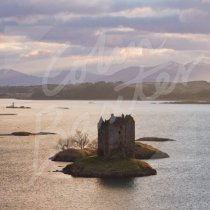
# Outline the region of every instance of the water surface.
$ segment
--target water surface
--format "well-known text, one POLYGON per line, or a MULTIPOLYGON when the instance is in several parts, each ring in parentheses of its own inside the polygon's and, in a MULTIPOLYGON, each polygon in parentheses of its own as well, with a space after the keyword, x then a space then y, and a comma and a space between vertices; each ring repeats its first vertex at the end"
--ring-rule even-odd
POLYGON ((21 137, 14 137, 10 136, 0 137, 0 209, 62 209, 121 210, 126 210, 189 209, 201 210, 210 209, 210 181, 209 177, 210 171, 210 105, 204 105, 153 104, 149 102, 138 102, 134 103, 129 101, 119 102, 107 101, 27 101, 4 99, 0 99, 0 114, 10 113, 18 115, 0 115, 0 134, 10 133, 16 131, 25 131, 34 132, 45 131, 58 133, 58 135, 21 137), (56 146, 59 138, 64 138, 78 129, 88 132, 91 139, 97 138, 97 129, 96 125, 100 117, 108 118, 111 113, 120 114, 132 114, 136 123, 136 138, 148 136, 166 137, 177 140, 173 142, 147 142, 171 155, 168 159, 146 161, 156 169, 158 174, 154 176, 124 180, 111 180, 74 178, 59 172, 67 163, 52 163, 49 159, 57 150, 56 146), (30 106, 31 110, 11 109, 5 109, 5 106, 9 105, 14 101, 17 106, 30 106))

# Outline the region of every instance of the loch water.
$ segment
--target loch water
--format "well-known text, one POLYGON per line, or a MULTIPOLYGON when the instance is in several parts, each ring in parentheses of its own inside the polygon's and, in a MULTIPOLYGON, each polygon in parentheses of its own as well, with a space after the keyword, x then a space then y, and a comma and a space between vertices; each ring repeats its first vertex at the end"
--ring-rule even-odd
POLYGON ((174 210, 205 210, 210 209, 210 105, 163 104, 159 102, 106 101, 29 101, 6 99, 0 99, 0 114, 12 113, 17 115, 0 115, 0 134, 8 134, 15 131, 37 132, 42 131, 55 132, 59 135, 19 137, 0 135, 0 209, 66 209, 75 210, 79 209, 90 210, 174 210), (100 117, 108 118, 112 112, 117 115, 126 114, 132 114, 135 120, 136 128, 136 138, 153 136, 171 138, 177 141, 159 142, 145 142, 169 154, 170 158, 155 160, 146 160, 150 165, 157 170, 157 175, 153 176, 130 179, 113 180, 90 178, 74 178, 61 172, 62 168, 68 163, 60 163, 52 162, 49 158, 57 152, 57 146, 59 138, 65 138, 73 133, 76 129, 80 129, 88 133, 91 140, 97 137, 97 123, 100 117), (18 106, 30 106, 32 109, 5 109, 13 102, 18 106))

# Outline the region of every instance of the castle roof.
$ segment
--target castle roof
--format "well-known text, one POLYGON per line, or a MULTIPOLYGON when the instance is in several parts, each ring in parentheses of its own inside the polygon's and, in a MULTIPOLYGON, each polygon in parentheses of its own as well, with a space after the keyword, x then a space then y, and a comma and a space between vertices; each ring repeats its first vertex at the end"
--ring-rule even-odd
POLYGON ((124 117, 123 113, 122 116, 114 116, 114 114, 112 114, 109 120, 105 120, 105 122, 102 117, 100 119, 98 123, 98 125, 99 129, 102 125, 115 124, 115 125, 119 124, 122 124, 127 121, 132 120, 133 122, 133 119, 131 115, 127 115, 124 117))

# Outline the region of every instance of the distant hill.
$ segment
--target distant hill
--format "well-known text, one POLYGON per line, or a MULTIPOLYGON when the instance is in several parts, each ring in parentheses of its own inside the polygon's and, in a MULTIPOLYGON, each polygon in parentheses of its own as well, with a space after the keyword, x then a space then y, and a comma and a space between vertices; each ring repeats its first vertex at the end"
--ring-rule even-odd
POLYGON ((15 71, 11 69, 3 69, 1 70, 0 71, 0 86, 25 86, 38 85, 43 84, 41 83, 42 79, 38 77, 29 75, 15 71))
POLYGON ((119 81, 131 83, 143 83, 147 82, 151 83, 160 81, 165 81, 164 78, 168 81, 171 82, 178 82, 199 81, 203 80, 206 81, 210 81, 210 64, 201 63, 197 64, 190 63, 183 65, 180 64, 175 62, 169 62, 167 63, 155 66, 147 67, 142 68, 142 72, 140 67, 131 67, 123 69, 119 71, 112 75, 108 76, 103 79, 103 81, 110 82, 115 82, 119 81))
POLYGON ((70 84, 81 83, 85 83, 90 82, 88 83, 93 83, 101 81, 104 81, 104 75, 95 74, 87 71, 86 72, 76 71, 71 71, 65 70, 61 72, 61 73, 54 77, 49 77, 47 83, 48 84, 70 84))
POLYGON ((140 68, 136 66, 126 68, 118 71, 110 75, 92 73, 87 71, 88 72, 82 72, 67 71, 69 70, 62 71, 57 75, 49 78, 45 81, 43 77, 39 77, 21 73, 10 69, 6 70, 0 70, 0 86, 24 86, 41 85, 42 83, 53 84, 63 84, 88 83, 94 83, 102 81, 107 82, 121 82, 133 84, 136 83, 151 83, 160 81, 164 81, 175 82, 199 81, 203 80, 210 81, 210 64, 200 63, 196 65, 189 63, 185 65, 181 65, 177 63, 173 62, 169 62, 161 65, 140 68))
MULTIPOLYGON (((192 101, 210 101, 210 83, 203 81, 194 81, 196 82, 180 83, 164 83, 159 87, 157 83, 132 84, 126 85, 123 83, 107 83, 103 82, 93 83, 87 83, 61 86, 61 90, 56 94, 51 96, 47 96, 44 91, 42 86, 2 87, 0 87, 0 98, 32 99, 43 99, 50 100, 54 99, 59 100, 114 100, 118 99, 127 100, 154 100, 175 101, 179 100, 192 101)), ((55 89, 58 85, 48 85, 48 88, 51 90, 55 89)))

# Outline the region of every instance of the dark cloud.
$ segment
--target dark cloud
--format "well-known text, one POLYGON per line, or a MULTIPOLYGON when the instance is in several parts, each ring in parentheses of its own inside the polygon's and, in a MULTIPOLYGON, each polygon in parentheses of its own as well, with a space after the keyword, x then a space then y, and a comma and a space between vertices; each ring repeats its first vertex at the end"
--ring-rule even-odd
POLYGON ((101 28, 99 27, 106 28, 111 28, 123 26, 124 27, 128 27, 136 29, 143 31, 157 32, 180 33, 210 33, 210 29, 209 20, 205 20, 207 21, 202 23, 201 25, 200 22, 195 23, 193 22, 183 22, 181 21, 179 16, 175 15, 171 15, 173 16, 161 17, 149 17, 145 18, 139 17, 134 18, 122 17, 105 16, 101 17, 87 17, 77 18, 69 21, 64 24, 65 25, 76 29, 77 28, 101 28))
POLYGON ((44 0, 46 1, 36 0, 9 0, 1 2, 0 13, 0 28, 14 26, 41 26, 45 25, 53 28, 49 34, 48 32, 48 38, 57 39, 62 36, 65 41, 67 37, 78 36, 83 36, 80 32, 86 31, 91 33, 98 28, 110 28, 122 26, 127 27, 131 27, 139 31, 178 33, 210 33, 210 16, 206 11, 208 7, 210 10, 210 4, 200 0, 192 0, 188 1, 178 0, 132 0, 134 1, 127 0, 123 1, 119 0, 95 0, 90 2, 83 0, 72 1, 66 0, 58 1, 44 0), (111 12, 126 10, 139 7, 149 7, 157 10, 178 9, 180 13, 161 15, 161 11, 156 15, 145 17, 137 17, 115 16, 111 15, 111 12), (65 19, 65 12, 77 14, 80 16, 65 19), (55 17, 60 14, 63 13, 64 20, 55 17), (193 7, 196 11, 196 18, 193 16, 194 12, 193 7), (12 15, 13 19, 9 19, 12 15))
POLYGON ((75 1, 63 0, 62 1, 42 0, 9 0, 1 2, 0 13, 0 17, 18 17, 36 15, 40 15, 40 14, 44 15, 48 14, 52 15, 58 13, 63 13, 68 12, 80 14, 88 14, 99 13, 106 10, 103 5, 105 5, 106 2, 95 1, 94 0, 92 4, 91 1, 79 0, 75 1))
POLYGON ((189 8, 195 8, 210 9, 210 3, 205 1, 199 0, 140 0, 131 0, 133 1, 127 0, 95 0, 91 1, 81 0, 74 1, 64 0, 60 1, 44 0, 8 0, 1 2, 0 13, 0 17, 18 17, 36 15, 53 15, 59 13, 65 13, 65 12, 83 15, 86 14, 98 14, 124 10, 142 7, 149 7, 155 10, 164 9, 177 9, 181 10, 189 8))

